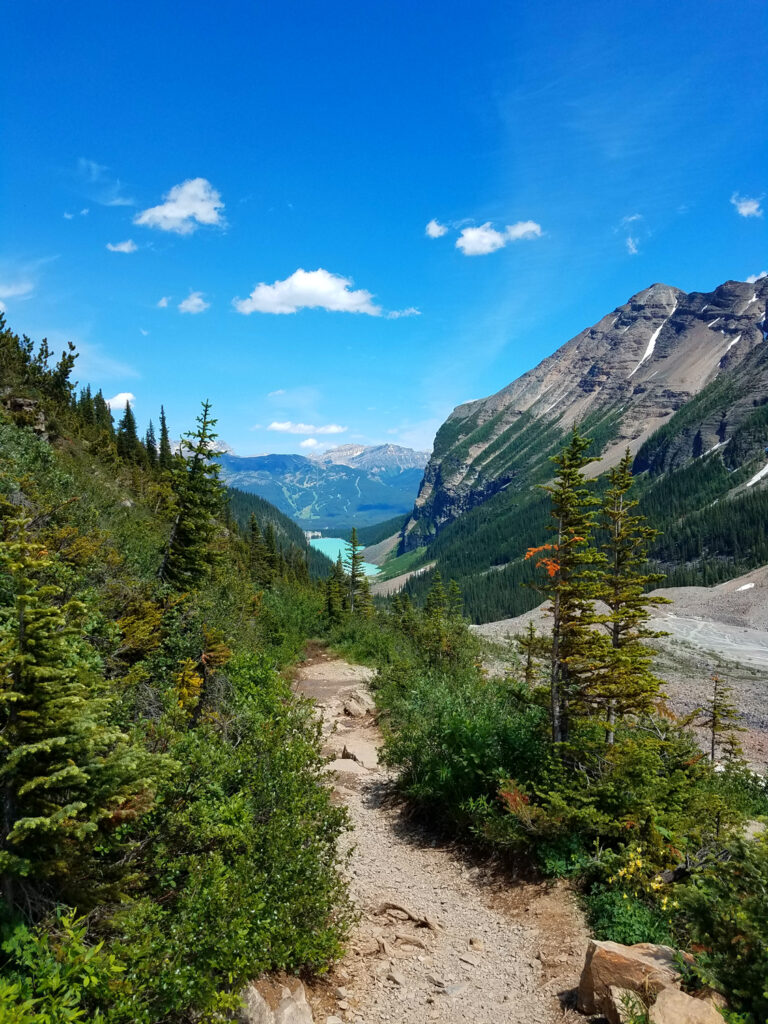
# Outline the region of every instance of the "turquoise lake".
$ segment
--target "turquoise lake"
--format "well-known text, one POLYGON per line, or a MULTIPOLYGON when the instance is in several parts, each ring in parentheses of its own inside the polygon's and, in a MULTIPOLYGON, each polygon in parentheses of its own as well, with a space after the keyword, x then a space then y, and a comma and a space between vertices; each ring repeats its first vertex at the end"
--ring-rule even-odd
MULTIPOLYGON (((340 552, 343 560, 348 558, 349 548, 349 544, 347 540, 339 538, 314 538, 310 540, 311 546, 322 553, 335 562, 340 552)), ((363 562, 363 568, 367 576, 376 576, 380 571, 379 567, 371 563, 363 562)))

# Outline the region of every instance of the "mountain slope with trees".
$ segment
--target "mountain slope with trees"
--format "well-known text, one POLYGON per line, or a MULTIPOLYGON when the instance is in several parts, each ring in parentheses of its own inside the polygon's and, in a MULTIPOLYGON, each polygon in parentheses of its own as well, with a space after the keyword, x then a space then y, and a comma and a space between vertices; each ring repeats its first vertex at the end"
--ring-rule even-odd
MULTIPOLYGON (((683 293, 658 284, 640 293, 496 396, 457 408, 438 433, 416 506, 401 535, 400 550, 419 550, 422 563, 436 560, 443 574, 460 580, 468 613, 479 622, 523 612, 535 604, 535 595, 518 586, 533 579, 523 555, 533 545, 546 513, 542 487, 552 478, 551 461, 574 424, 592 440, 591 454, 602 456, 601 469, 615 465, 629 446, 642 510, 651 516, 661 534, 649 551, 657 569, 667 574, 670 585, 709 584, 737 575, 768 560, 764 523, 768 502, 765 477, 759 476, 768 458, 768 349, 764 342, 767 281, 754 284, 728 282, 711 293, 683 293)), ((408 583, 412 594, 423 599, 430 581, 422 576, 408 583)))
POLYGON ((241 985, 268 969, 324 970, 339 952, 350 921, 337 841, 347 827, 344 812, 332 805, 315 715, 275 670, 301 656, 306 640, 323 627, 324 588, 312 581, 300 532, 266 504, 232 496, 231 507, 219 479, 214 416, 208 402, 176 453, 169 442, 164 414, 142 435, 129 405, 115 425, 102 394, 71 384, 77 354, 71 347, 55 362, 48 346, 13 334, 0 318, 0 902, 0 1019, 25 1024, 40 1020, 127 1024, 220 1019, 238 1006, 241 985))

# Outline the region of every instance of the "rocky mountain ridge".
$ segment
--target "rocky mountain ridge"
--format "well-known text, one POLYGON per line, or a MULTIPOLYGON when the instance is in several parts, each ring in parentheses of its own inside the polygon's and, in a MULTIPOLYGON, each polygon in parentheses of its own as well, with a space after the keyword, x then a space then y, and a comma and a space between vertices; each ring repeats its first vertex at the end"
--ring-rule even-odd
POLYGON ((492 396, 458 406, 438 432, 410 520, 404 530, 401 546, 406 551, 429 542, 454 520, 506 488, 523 488, 548 469, 548 457, 575 423, 592 436, 603 457, 601 470, 615 462, 627 446, 639 455, 638 469, 672 469, 719 446, 725 447, 746 418, 766 399, 768 378, 765 341, 768 278, 752 283, 729 281, 709 293, 684 291, 664 284, 651 285, 561 346, 554 354, 492 396), (659 445, 652 443, 684 408, 690 407, 689 420, 659 445), (700 416, 693 402, 702 395, 700 416))

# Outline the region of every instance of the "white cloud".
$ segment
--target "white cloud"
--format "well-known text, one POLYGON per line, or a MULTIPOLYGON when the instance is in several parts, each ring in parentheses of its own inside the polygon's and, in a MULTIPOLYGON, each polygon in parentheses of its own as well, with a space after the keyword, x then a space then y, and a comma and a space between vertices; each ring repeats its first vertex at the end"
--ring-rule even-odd
POLYGON ((282 389, 277 389, 270 392, 267 395, 268 398, 272 398, 280 396, 285 395, 286 391, 282 389))
POLYGON ((347 431, 347 427, 332 423, 318 426, 306 423, 289 421, 281 422, 273 421, 266 429, 270 431, 302 435, 317 434, 326 435, 343 433, 347 431))
POLYGON ((638 244, 638 239, 632 236, 628 236, 626 239, 626 246, 628 254, 632 255, 636 255, 639 251, 638 244))
POLYGON ((117 243, 107 243, 106 246, 107 250, 113 252, 129 254, 137 251, 138 247, 134 241, 130 239, 117 243))
POLYGON ((1 301, 0 302, 0 313, 4 313, 6 312, 6 308, 5 304, 1 301))
POLYGON ((184 235, 192 233, 201 225, 213 225, 222 226, 224 222, 221 214, 224 208, 220 193, 205 178, 197 177, 176 185, 165 194, 163 203, 139 213, 134 219, 135 224, 151 227, 184 235))
POLYGON ((34 284, 30 279, 24 278, 19 278, 15 280, 0 280, 0 299, 5 300, 16 298, 26 298, 30 296, 34 290, 34 284))
POLYGON ((318 447, 319 443, 316 438, 310 437, 300 442, 300 448, 308 448, 312 449, 318 447))
POLYGON ((80 210, 80 216, 86 216, 90 213, 89 208, 84 208, 80 210))
POLYGON ((64 219, 70 220, 74 218, 75 214, 68 212, 65 211, 63 215, 64 219))
POLYGON ((211 304, 204 300, 202 291, 192 291, 186 299, 179 303, 178 308, 181 313, 198 314, 203 312, 209 308, 211 304))
POLYGON ((386 314, 386 319, 396 319, 417 316, 421 316, 421 311, 415 307, 409 307, 402 310, 395 310, 391 311, 386 314))
POLYGON ((445 225, 442 224, 435 219, 431 219, 427 224, 425 230, 427 236, 434 239, 444 236, 448 232, 449 228, 445 225))
POLYGON ((128 392, 121 392, 106 400, 107 403, 112 411, 125 409, 126 403, 131 402, 131 403, 135 402, 135 394, 128 392))
POLYGON ((512 226, 507 226, 506 231, 507 238, 511 241, 535 239, 542 236, 542 230, 539 224, 531 220, 517 222, 512 226))
POLYGON ((739 215, 746 218, 751 217, 762 217, 763 211, 760 204, 763 197, 744 197, 734 192, 730 200, 736 209, 739 215))
POLYGON ((638 213, 633 214, 624 216, 620 222, 622 227, 625 227, 629 225, 642 219, 642 215, 638 213))
POLYGON ((359 313, 375 316, 382 315, 382 308, 373 302, 371 293, 363 289, 352 290, 352 280, 329 272, 321 268, 308 272, 300 268, 283 281, 276 281, 271 285, 262 282, 257 285, 246 299, 233 298, 233 305, 238 312, 247 315, 254 312, 278 314, 291 314, 305 308, 321 308, 329 311, 359 313))
POLYGON ((149 335, 149 331, 143 328, 139 328, 140 335, 145 336, 145 337, 149 335))
POLYGON ((751 275, 746 278, 746 282, 753 284, 767 277, 768 277, 768 271, 763 271, 758 274, 751 275))
POLYGON ((169 296, 163 296, 156 304, 158 308, 167 308, 171 297, 169 296))
POLYGON ((541 226, 533 221, 523 221, 507 226, 503 232, 495 229, 489 221, 478 227, 467 227, 462 230, 455 244, 465 255, 470 256, 488 254, 505 247, 509 242, 540 237, 542 233, 541 226))

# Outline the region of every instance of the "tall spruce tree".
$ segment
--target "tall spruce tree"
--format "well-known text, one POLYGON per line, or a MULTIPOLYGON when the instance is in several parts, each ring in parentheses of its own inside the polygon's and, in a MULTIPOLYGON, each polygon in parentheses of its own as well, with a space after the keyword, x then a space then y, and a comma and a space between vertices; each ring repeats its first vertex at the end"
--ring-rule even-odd
MULTIPOLYGON (((27 533, 28 521, 6 517, 0 548, 0 572, 5 575, 13 601, 0 611, 0 797, 3 806, 0 827, 0 873, 5 904, 11 909, 29 906, 45 888, 66 899, 66 886, 113 817, 118 818, 120 806, 150 785, 143 775, 148 760, 109 719, 109 701, 105 698, 91 669, 79 662, 74 638, 78 631, 68 621, 82 610, 74 601, 59 606, 60 588, 42 582, 52 565, 45 549, 27 533)), ((83 904, 87 884, 81 880, 78 897, 83 904)))
POLYGON ((118 425, 117 434, 117 447, 118 455, 124 460, 130 462, 139 461, 141 445, 138 436, 136 422, 130 403, 126 402, 124 413, 118 425))
POLYGON ((729 752, 729 760, 733 759, 740 751, 735 734, 746 730, 740 724, 741 715, 733 701, 733 692, 731 687, 727 686, 719 675, 715 673, 712 677, 712 691, 709 701, 700 710, 703 716, 695 723, 706 729, 709 737, 710 759, 714 765, 718 746, 722 744, 729 752))
POLYGON ((349 610, 354 614, 357 606, 361 606, 360 597, 367 582, 363 566, 363 546, 358 542, 357 529, 352 527, 347 555, 344 562, 348 584, 349 610))
POLYGON ((153 423, 150 419, 146 433, 145 440, 145 446, 147 458, 150 467, 154 469, 158 463, 158 454, 156 437, 153 423))
POLYGON ((554 542, 530 549, 525 558, 536 558, 536 566, 546 571, 546 581, 540 589, 551 600, 552 630, 550 681, 550 713, 553 743, 563 743, 568 741, 572 714, 581 710, 592 679, 604 660, 599 648, 602 639, 592 627, 601 619, 595 614, 594 601, 599 590, 600 570, 606 557, 594 547, 593 534, 598 501, 587 484, 583 468, 597 460, 587 454, 592 440, 582 437, 574 427, 570 441, 564 450, 552 459, 558 471, 555 482, 545 488, 551 499, 550 530, 555 536, 554 542))
POLYGON ((217 435, 214 431, 216 420, 210 416, 211 407, 209 401, 205 401, 195 429, 184 435, 182 453, 173 469, 173 489, 175 494, 177 509, 158 573, 160 579, 178 589, 185 589, 200 581, 215 559, 211 544, 216 528, 216 516, 222 513, 224 504, 223 489, 218 478, 219 467, 214 442, 217 435))
POLYGON ((654 654, 644 641, 663 634, 648 628, 651 606, 669 602, 665 598, 648 594, 650 587, 664 579, 664 574, 649 572, 646 567, 648 550, 658 534, 637 511, 638 501, 632 497, 632 457, 628 449, 619 465, 610 470, 599 518, 600 530, 605 539, 601 547, 606 559, 599 595, 609 608, 604 624, 610 640, 610 648, 604 670, 600 673, 591 695, 594 704, 605 712, 607 744, 614 744, 617 715, 649 713, 659 698, 663 682, 650 671, 654 654))
POLYGON ((158 450, 158 464, 160 469, 164 471, 171 471, 173 464, 173 458, 166 418, 163 405, 161 406, 160 415, 160 434, 158 450))

